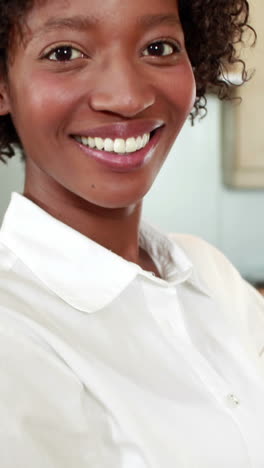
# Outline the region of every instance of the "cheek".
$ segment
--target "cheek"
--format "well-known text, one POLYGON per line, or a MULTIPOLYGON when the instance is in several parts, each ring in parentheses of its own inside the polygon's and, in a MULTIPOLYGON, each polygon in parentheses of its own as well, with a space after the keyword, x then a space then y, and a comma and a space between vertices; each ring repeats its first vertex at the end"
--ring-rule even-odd
POLYGON ((192 110, 195 101, 196 95, 196 86, 194 77, 192 69, 189 63, 178 67, 176 72, 171 73, 167 80, 165 91, 165 95, 168 105, 170 105, 171 113, 173 120, 176 118, 180 126, 183 123, 192 110))
POLYGON ((13 88, 13 97, 12 102, 14 122, 23 140, 23 136, 27 140, 28 133, 32 133, 32 127, 34 131, 40 137, 48 134, 52 139, 52 135, 58 134, 64 127, 69 116, 72 105, 76 98, 73 93, 74 87, 65 83, 57 78, 49 76, 38 78, 37 76, 28 78, 22 83, 13 88))

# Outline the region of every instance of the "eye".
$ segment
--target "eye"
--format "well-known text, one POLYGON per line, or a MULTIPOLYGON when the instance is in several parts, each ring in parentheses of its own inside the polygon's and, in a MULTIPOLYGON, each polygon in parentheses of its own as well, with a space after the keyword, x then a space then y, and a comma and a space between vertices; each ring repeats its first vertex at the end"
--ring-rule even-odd
POLYGON ((57 47, 52 50, 47 54, 46 54, 44 58, 46 58, 52 61, 65 62, 84 57, 83 53, 77 49, 67 45, 62 45, 57 47))
POLYGON ((180 46, 177 44, 172 42, 161 40, 160 40, 150 44, 143 52, 144 57, 145 56, 149 56, 166 57, 173 55, 175 53, 180 52, 180 46))

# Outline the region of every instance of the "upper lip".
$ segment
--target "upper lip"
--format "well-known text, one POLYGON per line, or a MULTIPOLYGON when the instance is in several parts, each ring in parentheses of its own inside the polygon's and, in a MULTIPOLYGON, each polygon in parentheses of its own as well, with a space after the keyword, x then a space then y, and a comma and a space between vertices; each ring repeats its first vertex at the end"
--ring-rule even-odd
POLYGON ((99 126, 92 128, 85 128, 81 129, 76 132, 72 133, 71 136, 98 137, 100 137, 104 139, 109 138, 114 139, 118 138, 127 139, 127 138, 140 136, 144 134, 149 133, 164 125, 164 122, 160 120, 148 119, 150 120, 141 120, 125 122, 118 122, 111 124, 99 126))

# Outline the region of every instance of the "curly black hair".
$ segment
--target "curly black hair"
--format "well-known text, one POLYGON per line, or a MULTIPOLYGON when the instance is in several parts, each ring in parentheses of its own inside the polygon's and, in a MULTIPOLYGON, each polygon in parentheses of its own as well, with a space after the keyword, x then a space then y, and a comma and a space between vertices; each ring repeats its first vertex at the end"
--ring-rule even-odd
MULTIPOLYGON (((197 88, 195 104, 191 116, 192 122, 199 114, 206 113, 206 94, 210 89, 217 94, 220 99, 228 99, 230 95, 230 87, 228 82, 224 77, 229 66, 237 63, 241 64, 241 82, 247 81, 248 75, 244 62, 239 58, 237 45, 244 43, 244 38, 247 31, 252 31, 254 44, 256 36, 254 30, 248 23, 249 15, 249 5, 247 0, 179 0, 179 9, 180 17, 185 36, 186 47, 194 72, 197 88)), ((0 73, 5 74, 7 70, 7 56, 11 41, 11 36, 15 27, 19 32, 27 14, 34 5, 34 0, 0 0, 0 73)), ((10 115, 6 116, 0 116, 0 159, 4 160, 3 156, 10 157, 14 155, 13 143, 23 149, 10 115)))

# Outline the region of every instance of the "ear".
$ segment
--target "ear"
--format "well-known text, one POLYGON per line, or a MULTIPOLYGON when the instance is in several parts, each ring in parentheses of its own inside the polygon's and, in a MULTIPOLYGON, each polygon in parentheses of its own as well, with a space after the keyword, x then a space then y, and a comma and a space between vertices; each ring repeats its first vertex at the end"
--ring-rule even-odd
POLYGON ((0 76, 0 115, 7 115, 10 111, 10 101, 9 97, 8 88, 6 81, 0 76))

